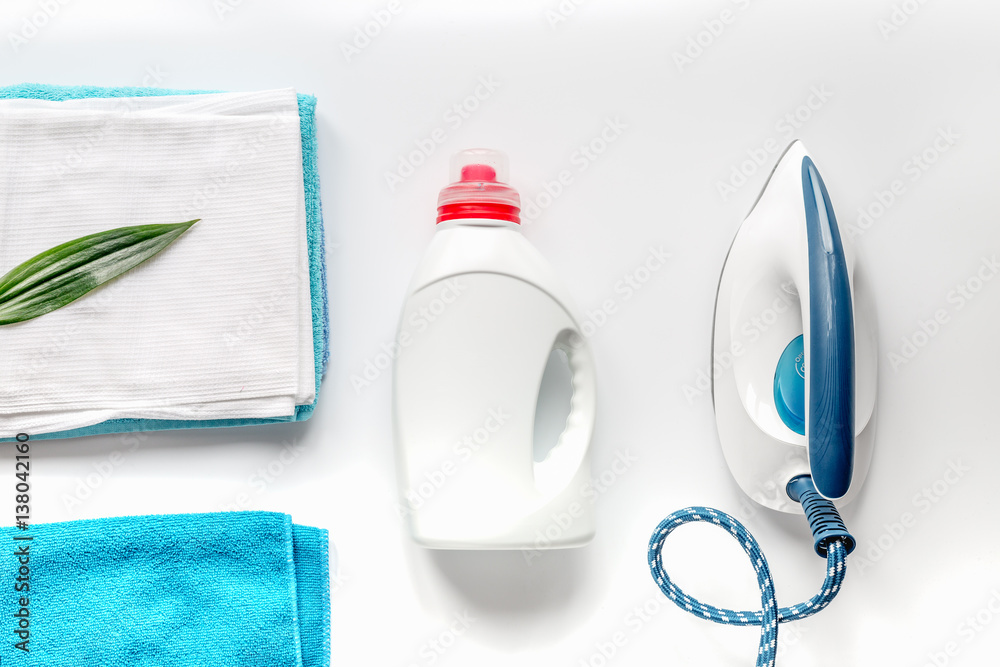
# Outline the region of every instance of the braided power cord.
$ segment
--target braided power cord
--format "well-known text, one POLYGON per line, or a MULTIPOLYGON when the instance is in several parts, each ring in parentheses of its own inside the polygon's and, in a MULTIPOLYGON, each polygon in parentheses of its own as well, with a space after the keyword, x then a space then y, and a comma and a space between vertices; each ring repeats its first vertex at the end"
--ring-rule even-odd
POLYGON ((690 507, 669 515, 656 528, 649 542, 648 560, 653 578, 663 593, 680 607, 695 615, 720 624, 761 626, 761 635, 756 666, 773 667, 775 659, 779 623, 807 618, 825 608, 839 592, 846 573, 846 557, 854 547, 854 540, 846 530, 832 503, 817 494, 809 476, 802 476, 789 483, 788 493, 794 500, 802 502, 816 539, 816 552, 827 557, 827 572, 821 591, 807 602, 778 609, 773 581, 766 559, 757 541, 737 519, 723 512, 705 507, 690 507), (761 595, 762 611, 736 611, 707 605, 690 596, 673 583, 663 568, 661 551, 667 536, 678 527, 689 522, 705 522, 725 528, 738 542, 750 558, 756 572, 761 595))

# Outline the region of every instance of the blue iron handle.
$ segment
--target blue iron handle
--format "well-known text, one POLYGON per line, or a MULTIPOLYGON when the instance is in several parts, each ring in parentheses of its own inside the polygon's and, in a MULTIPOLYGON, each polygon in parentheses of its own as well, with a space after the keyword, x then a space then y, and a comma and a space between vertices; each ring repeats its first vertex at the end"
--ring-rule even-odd
POLYGON ((809 292, 808 324, 809 338, 807 383, 809 388, 806 432, 811 475, 817 490, 826 498, 840 498, 848 492, 853 474, 855 387, 853 310, 848 269, 839 229, 826 187, 812 160, 807 156, 802 161, 801 172, 807 231, 809 292))

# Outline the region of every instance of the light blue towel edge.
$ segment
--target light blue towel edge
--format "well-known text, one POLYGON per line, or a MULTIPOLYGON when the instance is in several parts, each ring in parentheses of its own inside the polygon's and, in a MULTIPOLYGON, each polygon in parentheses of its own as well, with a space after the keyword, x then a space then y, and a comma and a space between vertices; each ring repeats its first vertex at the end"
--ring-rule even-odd
MULTIPOLYGON (((295 414, 287 417, 199 420, 137 419, 112 419, 91 426, 42 434, 29 434, 35 440, 67 438, 115 433, 198 428, 231 427, 303 421, 313 414, 318 400, 322 378, 326 371, 329 359, 329 312, 326 275, 325 234, 322 216, 317 156, 315 117, 316 98, 310 95, 298 94, 302 149, 308 247, 310 268, 310 284, 316 382, 316 397, 312 404, 296 406, 295 414)), ((220 91, 130 87, 64 86, 44 84, 21 84, 0 88, 0 99, 28 98, 56 101, 87 98, 138 97, 192 94, 206 94, 220 91)), ((13 438, 3 438, 0 442, 10 442, 13 438)))
MULTIPOLYGON (((296 568, 297 612, 301 621, 298 624, 300 632, 305 625, 319 623, 319 630, 322 639, 318 647, 311 637, 301 637, 301 653, 303 660, 303 667, 329 667, 331 656, 331 601, 330 574, 331 570, 329 533, 326 529, 292 523, 293 553, 302 556, 301 563, 316 562, 320 569, 317 579, 319 587, 305 587, 311 581, 303 575, 303 568, 296 568), (315 606, 319 606, 321 613, 318 618, 314 617, 311 609, 303 610, 298 602, 305 599, 312 599, 315 606), (318 558, 310 559, 306 553, 309 547, 315 547, 319 550, 318 558)), ((296 557, 294 562, 298 563, 300 559, 296 557)))
POLYGON ((297 579, 294 542, 294 531, 290 515, 284 515, 284 527, 286 538, 285 542, 286 550, 285 556, 288 566, 286 583, 291 594, 291 604, 294 616, 293 633, 296 653, 299 657, 300 667, 304 667, 304 660, 302 654, 303 641, 301 624, 303 620, 299 606, 299 597, 300 593, 297 579))

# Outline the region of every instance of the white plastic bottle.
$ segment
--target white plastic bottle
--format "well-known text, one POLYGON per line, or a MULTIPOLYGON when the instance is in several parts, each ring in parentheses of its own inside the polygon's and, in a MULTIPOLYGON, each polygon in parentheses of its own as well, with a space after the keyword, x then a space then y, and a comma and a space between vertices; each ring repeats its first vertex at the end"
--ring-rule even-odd
POLYGON ((436 233, 409 287, 401 319, 398 340, 400 347, 394 366, 393 418, 402 508, 415 540, 426 547, 460 549, 539 549, 581 546, 594 537, 593 493, 588 494, 590 475, 590 443, 594 425, 596 393, 592 358, 563 287, 540 253, 521 234, 519 222, 520 199, 508 184, 506 155, 495 151, 476 149, 459 153, 451 159, 452 184, 440 192, 436 233), (565 351, 572 375, 573 392, 568 420, 556 444, 542 461, 533 461, 533 436, 536 404, 543 373, 553 348, 565 351))

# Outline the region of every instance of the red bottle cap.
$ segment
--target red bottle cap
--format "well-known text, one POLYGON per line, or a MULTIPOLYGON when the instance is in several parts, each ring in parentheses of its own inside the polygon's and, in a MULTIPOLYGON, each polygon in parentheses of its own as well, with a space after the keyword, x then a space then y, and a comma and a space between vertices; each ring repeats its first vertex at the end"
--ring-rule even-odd
POLYGON ((469 149, 456 154, 451 160, 451 174, 452 184, 443 189, 439 194, 437 223, 457 219, 492 219, 519 223, 520 199, 517 191, 508 185, 508 164, 506 155, 501 152, 487 149, 469 149))

